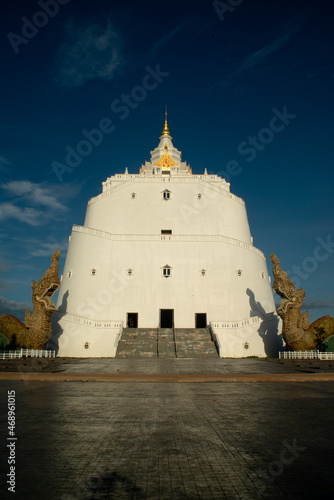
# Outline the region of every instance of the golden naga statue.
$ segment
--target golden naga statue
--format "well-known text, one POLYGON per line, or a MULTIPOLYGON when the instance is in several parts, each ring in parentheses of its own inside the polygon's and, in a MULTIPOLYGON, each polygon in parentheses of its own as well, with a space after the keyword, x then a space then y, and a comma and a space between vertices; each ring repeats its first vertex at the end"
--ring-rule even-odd
POLYGON ((273 288, 274 292, 282 298, 281 303, 277 310, 277 314, 281 317, 283 323, 282 334, 284 340, 290 350, 295 351, 300 351, 318 349, 325 340, 334 333, 334 318, 326 316, 317 320, 309 326, 308 310, 301 314, 301 310, 305 294, 304 289, 297 289, 293 282, 288 276, 286 272, 281 269, 279 260, 273 252, 270 257, 273 264, 273 269, 274 279, 273 288))
POLYGON ((37 283, 33 279, 32 286, 32 292, 33 314, 26 310, 25 315, 25 324, 11 315, 5 314, 0 317, 0 334, 7 339, 13 347, 17 347, 33 349, 42 349, 51 338, 52 332, 51 316, 56 309, 51 298, 60 286, 58 261, 60 256, 60 252, 58 248, 52 257, 51 265, 37 283))

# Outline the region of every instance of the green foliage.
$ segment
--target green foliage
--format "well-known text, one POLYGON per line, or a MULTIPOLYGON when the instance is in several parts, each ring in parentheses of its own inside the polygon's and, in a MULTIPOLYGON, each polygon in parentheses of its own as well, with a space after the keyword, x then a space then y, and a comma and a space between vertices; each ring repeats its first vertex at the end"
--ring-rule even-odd
POLYGON ((327 338, 334 334, 334 318, 328 316, 320 318, 313 323, 309 328, 309 332, 313 334, 316 344, 316 349, 321 350, 323 344, 327 338))
POLYGON ((329 337, 328 337, 321 346, 321 351, 326 352, 334 352, 334 335, 333 335, 329 337))
POLYGON ((0 334, 0 349, 3 350, 7 348, 11 344, 8 338, 3 335, 0 334))

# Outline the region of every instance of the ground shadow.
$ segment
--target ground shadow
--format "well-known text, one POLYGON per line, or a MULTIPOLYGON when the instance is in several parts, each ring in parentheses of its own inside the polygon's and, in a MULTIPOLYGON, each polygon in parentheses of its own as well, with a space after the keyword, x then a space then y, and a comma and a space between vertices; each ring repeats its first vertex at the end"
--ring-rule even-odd
POLYGON ((140 499, 146 499, 147 497, 145 493, 142 489, 137 487, 133 481, 127 477, 112 471, 107 471, 100 475, 96 475, 91 477, 85 486, 84 491, 80 494, 84 493, 84 497, 79 497, 88 500, 98 497, 101 498, 101 494, 105 498, 119 500, 119 498, 140 499))

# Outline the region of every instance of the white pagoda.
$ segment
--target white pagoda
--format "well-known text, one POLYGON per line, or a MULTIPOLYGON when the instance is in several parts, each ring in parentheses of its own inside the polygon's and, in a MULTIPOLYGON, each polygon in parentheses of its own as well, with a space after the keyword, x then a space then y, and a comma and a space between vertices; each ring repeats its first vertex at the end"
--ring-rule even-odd
POLYGON ((194 175, 189 165, 181 159, 181 152, 174 147, 168 126, 167 115, 158 146, 150 153, 150 161, 141 166, 138 174, 123 173, 112 176, 102 183, 102 193, 89 200, 84 225, 73 226, 54 318, 54 333, 49 347, 57 349, 58 355, 73 357, 114 357, 124 328, 201 328, 209 326, 221 357, 275 356, 282 344, 278 319, 265 258, 262 252, 253 246, 244 201, 230 192, 230 184, 217 175, 208 174, 206 168, 203 175, 194 175))

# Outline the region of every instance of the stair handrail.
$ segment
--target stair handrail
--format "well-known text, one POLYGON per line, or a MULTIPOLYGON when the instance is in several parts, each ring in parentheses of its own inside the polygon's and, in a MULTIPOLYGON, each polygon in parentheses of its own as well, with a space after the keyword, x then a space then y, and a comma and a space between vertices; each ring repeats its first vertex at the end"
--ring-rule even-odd
POLYGON ((173 339, 174 346, 175 358, 177 358, 176 340, 175 337, 175 329, 174 318, 172 322, 173 339))

